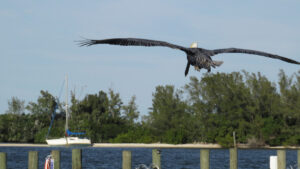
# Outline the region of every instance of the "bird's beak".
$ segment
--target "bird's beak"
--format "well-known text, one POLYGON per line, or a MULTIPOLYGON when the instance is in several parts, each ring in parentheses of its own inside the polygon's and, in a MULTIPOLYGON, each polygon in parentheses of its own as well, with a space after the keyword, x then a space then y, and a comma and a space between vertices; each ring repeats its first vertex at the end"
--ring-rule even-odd
POLYGON ((197 42, 193 42, 190 47, 191 48, 198 48, 197 42))

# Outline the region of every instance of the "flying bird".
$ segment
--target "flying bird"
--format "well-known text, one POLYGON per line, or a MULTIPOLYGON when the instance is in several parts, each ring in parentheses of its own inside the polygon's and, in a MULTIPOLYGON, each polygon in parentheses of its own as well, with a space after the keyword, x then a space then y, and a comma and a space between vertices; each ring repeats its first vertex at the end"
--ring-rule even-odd
POLYGON ((211 67, 216 68, 214 67, 219 66, 224 62, 220 61, 212 60, 212 56, 223 53, 242 53, 247 54, 258 55, 267 57, 275 59, 279 59, 286 62, 296 64, 300 64, 300 62, 284 57, 277 55, 264 52, 260 51, 246 49, 234 48, 230 48, 218 49, 210 50, 202 48, 198 48, 197 43, 192 43, 191 47, 189 48, 162 41, 134 38, 114 38, 112 39, 104 39, 102 40, 86 39, 78 42, 80 46, 89 46, 99 44, 121 45, 122 46, 144 46, 148 47, 157 46, 167 47, 180 50, 186 53, 187 57, 187 63, 185 71, 185 77, 188 74, 190 66, 191 65, 195 67, 195 70, 199 71, 203 68, 209 72, 211 71, 211 67))

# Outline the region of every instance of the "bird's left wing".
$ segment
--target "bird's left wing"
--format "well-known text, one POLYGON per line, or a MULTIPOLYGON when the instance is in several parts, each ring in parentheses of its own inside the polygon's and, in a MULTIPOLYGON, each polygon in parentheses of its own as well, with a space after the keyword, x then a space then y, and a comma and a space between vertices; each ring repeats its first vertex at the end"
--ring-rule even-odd
POLYGON ((187 50, 187 48, 173 44, 167 42, 154 40, 145 39, 133 38, 115 38, 113 39, 107 39, 99 40, 87 39, 80 41, 79 40, 79 45, 82 46, 89 46, 99 44, 108 44, 112 45, 131 46, 144 46, 148 47, 155 46, 169 47, 174 49, 178 49, 186 52, 187 50))
POLYGON ((232 48, 226 48, 224 49, 220 49, 212 50, 213 54, 214 55, 222 53, 241 53, 257 55, 263 56, 276 59, 279 59, 286 62, 296 64, 300 64, 300 62, 296 61, 295 60, 284 57, 277 55, 264 52, 253 50, 246 49, 232 48))

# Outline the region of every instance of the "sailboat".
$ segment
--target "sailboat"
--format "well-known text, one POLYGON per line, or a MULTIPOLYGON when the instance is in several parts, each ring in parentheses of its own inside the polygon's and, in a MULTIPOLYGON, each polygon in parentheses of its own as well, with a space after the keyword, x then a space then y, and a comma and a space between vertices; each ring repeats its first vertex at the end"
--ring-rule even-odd
MULTIPOLYGON (((46 137, 46 141, 49 146, 90 146, 91 144, 91 140, 87 138, 81 138, 76 136, 77 135, 81 135, 85 133, 78 133, 72 132, 69 130, 68 123, 69 112, 68 111, 68 79, 66 75, 66 103, 65 108, 66 114, 65 131, 65 136, 61 138, 55 139, 47 139, 46 137), (73 136, 74 134, 75 136, 73 136)), ((49 131, 50 131, 51 126, 50 124, 49 131)))

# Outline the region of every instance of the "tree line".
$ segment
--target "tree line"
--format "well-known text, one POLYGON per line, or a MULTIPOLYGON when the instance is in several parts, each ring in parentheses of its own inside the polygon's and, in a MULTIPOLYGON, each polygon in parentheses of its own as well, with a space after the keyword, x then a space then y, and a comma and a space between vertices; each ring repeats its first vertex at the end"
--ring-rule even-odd
MULTIPOLYGON (((176 88, 172 85, 157 86, 153 93, 152 102, 148 114, 141 116, 136 103, 136 96, 132 97, 128 103, 124 104, 119 94, 111 89, 107 92, 101 91, 95 94, 88 94, 82 100, 77 99, 75 93, 71 93, 71 103, 69 107, 70 117, 69 129, 76 132, 85 131, 87 136, 95 143, 105 142, 116 143, 152 143, 156 142, 180 144, 187 143, 217 143, 223 146, 232 146, 233 142, 232 132, 236 132, 236 142, 252 146, 269 145, 273 146, 280 145, 300 145, 300 71, 288 77, 281 69, 278 75, 278 83, 272 82, 260 73, 250 73, 245 71, 228 73, 204 74, 201 79, 196 77, 190 77, 190 82, 180 88, 176 88)), ((0 142, 45 143, 45 138, 50 124, 52 112, 56 111, 55 119, 49 136, 55 138, 64 136, 64 128, 66 115, 63 103, 58 102, 56 98, 48 92, 42 90, 36 102, 30 102, 25 106, 25 102, 13 96, 8 102, 8 110, 0 116, 0 142)))

